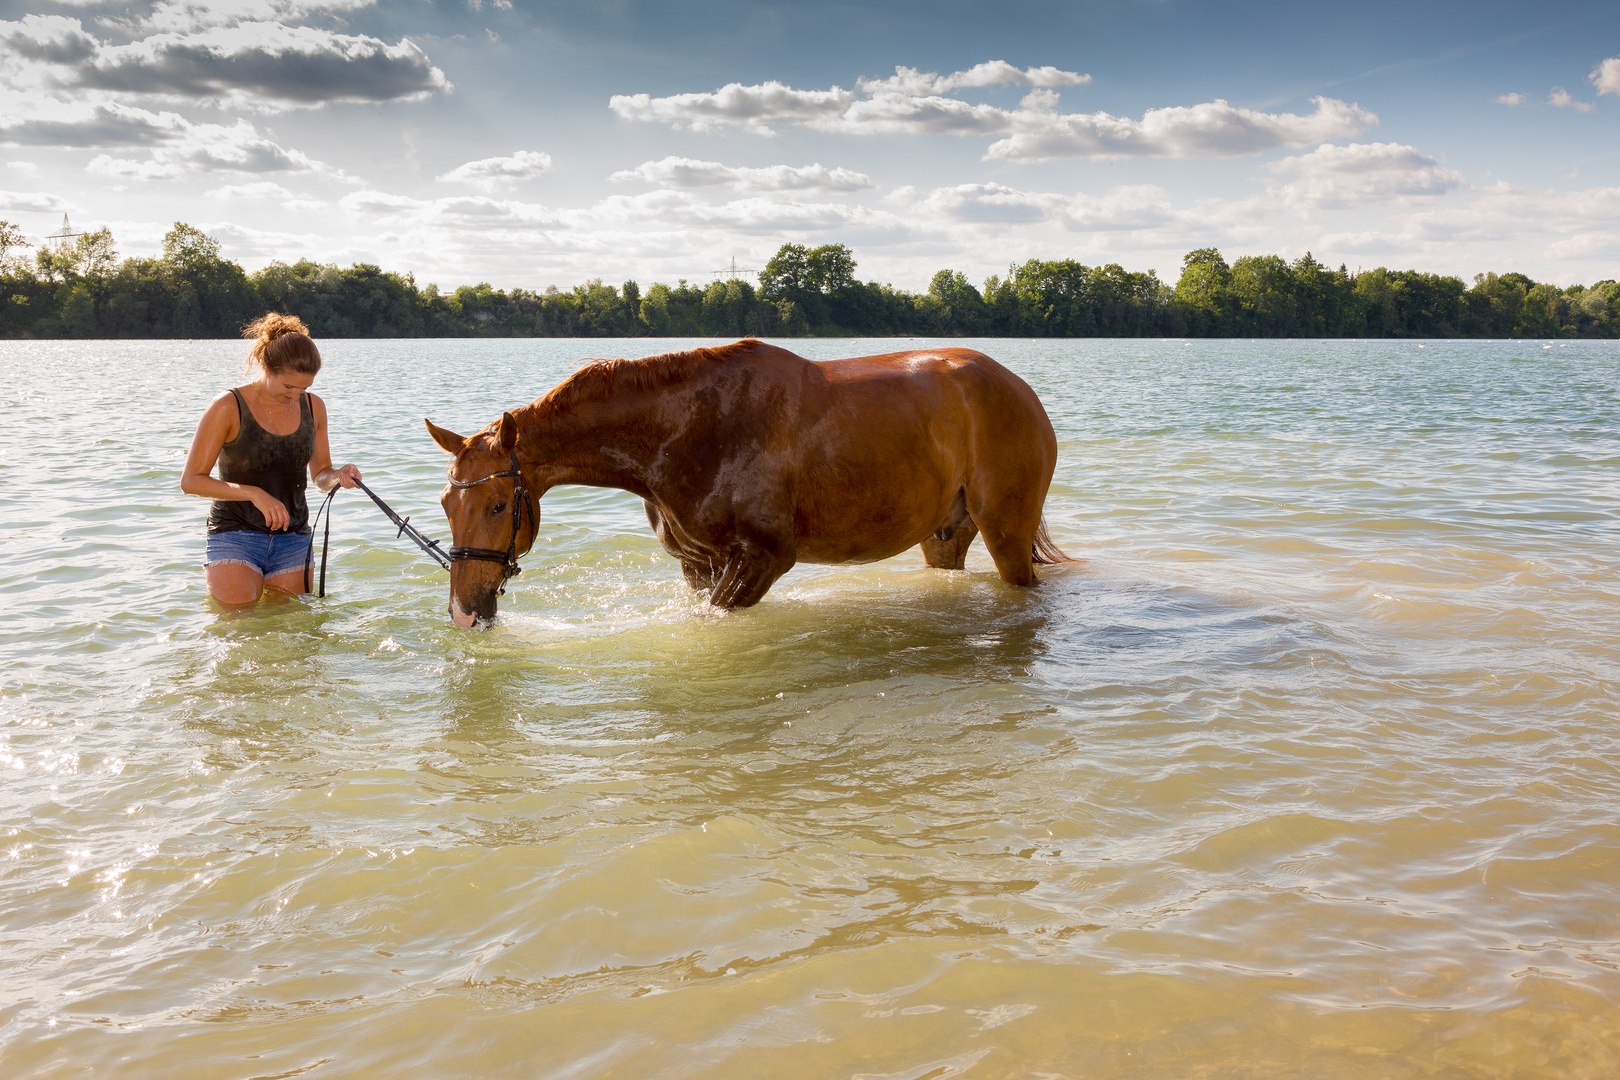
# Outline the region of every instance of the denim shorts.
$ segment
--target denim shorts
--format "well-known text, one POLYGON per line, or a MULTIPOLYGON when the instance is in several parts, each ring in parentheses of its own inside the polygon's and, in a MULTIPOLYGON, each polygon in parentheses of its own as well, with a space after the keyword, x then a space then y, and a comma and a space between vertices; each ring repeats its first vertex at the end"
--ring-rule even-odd
POLYGON ((209 534, 207 539, 205 567, 221 564, 237 564, 251 567, 267 578, 306 567, 311 535, 304 533, 263 533, 250 530, 235 530, 209 534))

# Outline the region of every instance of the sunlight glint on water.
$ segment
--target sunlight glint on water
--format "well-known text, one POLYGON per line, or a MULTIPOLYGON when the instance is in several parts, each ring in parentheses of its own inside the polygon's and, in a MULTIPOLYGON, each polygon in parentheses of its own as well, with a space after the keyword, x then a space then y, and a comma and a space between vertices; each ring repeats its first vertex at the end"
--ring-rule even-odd
MULTIPOLYGON (((0 343, 0 539, 0 1073, 9 1076, 574 1076, 1599 1077, 1620 1073, 1620 694, 1617 343, 993 341, 979 343, 1039 390, 1062 442, 1047 517, 1055 540, 1086 562, 1048 569, 1034 591, 1003 587, 978 547, 965 574, 926 571, 916 553, 865 568, 796 568, 755 610, 717 614, 686 588, 628 494, 573 488, 547 495, 541 538, 488 634, 455 632, 445 616, 446 580, 355 493, 339 497, 328 599, 281 602, 234 618, 210 610, 200 572, 204 506, 176 489, 195 418, 240 366, 236 343, 0 343)), ((327 342, 318 386, 332 413, 334 454, 436 537, 444 460, 421 417, 467 432, 555 384, 582 356, 643 354, 646 341, 327 342)), ((813 359, 880 351, 915 342, 793 343, 813 359)))

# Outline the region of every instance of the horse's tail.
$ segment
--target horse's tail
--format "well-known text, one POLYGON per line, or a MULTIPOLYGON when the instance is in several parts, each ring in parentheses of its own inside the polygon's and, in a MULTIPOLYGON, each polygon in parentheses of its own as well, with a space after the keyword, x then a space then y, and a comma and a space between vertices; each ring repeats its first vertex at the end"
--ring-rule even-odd
POLYGON ((1032 549, 1032 561, 1037 564, 1054 564, 1079 561, 1067 555, 1057 547, 1050 537, 1043 518, 1033 538, 1032 549))

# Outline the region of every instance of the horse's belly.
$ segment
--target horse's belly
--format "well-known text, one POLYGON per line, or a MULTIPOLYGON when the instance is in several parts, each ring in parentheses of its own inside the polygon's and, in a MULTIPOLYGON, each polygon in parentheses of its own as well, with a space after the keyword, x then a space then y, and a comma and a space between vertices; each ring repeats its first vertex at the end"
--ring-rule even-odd
POLYGON ((865 563, 891 558, 922 542, 938 528, 948 514, 957 489, 941 486, 939 491, 923 493, 913 486, 896 487, 880 486, 857 495, 846 493, 844 499, 822 499, 812 513, 801 513, 796 540, 797 561, 822 564, 865 563))
POLYGON ((892 542, 876 548, 856 546, 844 541, 801 538, 796 549, 797 562, 813 564, 860 564, 880 561, 900 554, 920 543, 929 534, 925 532, 915 539, 899 543, 892 542))

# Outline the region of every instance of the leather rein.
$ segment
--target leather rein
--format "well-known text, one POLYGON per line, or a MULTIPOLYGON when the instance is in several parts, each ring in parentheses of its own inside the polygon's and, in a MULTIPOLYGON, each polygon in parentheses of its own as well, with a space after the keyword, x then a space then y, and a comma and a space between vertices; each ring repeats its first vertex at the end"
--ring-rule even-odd
POLYGON ((524 507, 528 505, 534 517, 534 525, 538 528, 538 510, 532 506, 532 496, 525 484, 514 448, 511 454, 511 468, 491 473, 475 479, 465 481, 449 479, 451 486, 460 489, 472 488, 500 478, 514 477, 512 533, 508 548, 504 551, 493 549, 453 546, 449 549, 449 562, 470 560, 503 563, 503 571, 499 592, 504 594, 506 581, 522 572, 518 562, 517 542, 523 525, 524 507))

